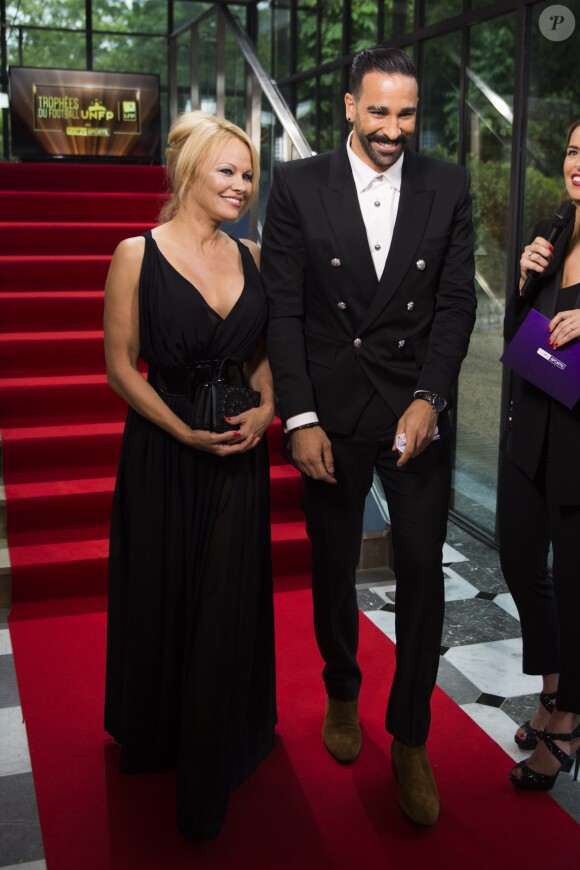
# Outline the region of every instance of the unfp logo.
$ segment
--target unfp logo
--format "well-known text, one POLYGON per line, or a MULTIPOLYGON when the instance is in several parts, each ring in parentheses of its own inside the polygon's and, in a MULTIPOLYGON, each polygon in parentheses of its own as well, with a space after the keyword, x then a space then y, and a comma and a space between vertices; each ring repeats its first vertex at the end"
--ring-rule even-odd
POLYGON ((111 120, 114 118, 114 112, 109 111, 96 97, 90 104, 87 110, 82 110, 81 113, 82 120, 96 120, 94 121, 111 120))

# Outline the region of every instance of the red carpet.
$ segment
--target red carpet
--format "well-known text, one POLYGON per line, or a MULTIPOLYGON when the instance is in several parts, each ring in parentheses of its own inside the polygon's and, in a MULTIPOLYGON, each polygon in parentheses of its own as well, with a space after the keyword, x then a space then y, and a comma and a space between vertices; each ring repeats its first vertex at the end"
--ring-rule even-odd
POLYGON ((179 837, 174 825, 174 783, 172 774, 125 777, 117 772, 117 749, 102 731, 105 618, 101 612, 62 616, 54 605, 23 604, 15 608, 11 627, 25 719, 27 726, 49 870, 122 870, 189 867, 250 870, 385 868, 472 868, 509 867, 536 870, 552 863, 561 870, 580 867, 580 828, 546 795, 519 794, 507 781, 510 759, 440 690, 436 690, 430 753, 443 801, 440 823, 434 830, 415 830, 400 812, 388 759, 384 719, 385 698, 393 667, 393 645, 363 615, 361 633, 363 753, 352 767, 341 767, 326 753, 320 738, 323 692, 320 676, 320 661, 313 637, 309 590, 276 593, 279 720, 277 746, 256 774, 233 794, 225 826, 218 841, 191 844, 179 837))
POLYGON ((234 794, 225 828, 217 842, 193 845, 180 839, 173 824, 173 775, 122 777, 117 770, 117 749, 102 732, 107 535, 110 505, 125 408, 106 383, 102 353, 102 288, 113 248, 121 238, 144 230, 155 221, 164 177, 157 167, 0 164, 0 194, 6 204, 0 236, 0 421, 14 602, 11 629, 23 709, 27 726, 49 870, 121 870, 192 867, 261 870, 327 868, 487 868, 494 865, 535 870, 553 861, 559 870, 580 866, 580 828, 546 795, 516 794, 506 779, 510 761, 450 700, 437 691, 430 751, 442 794, 443 812, 439 826, 431 831, 415 831, 400 814, 386 752, 384 709, 393 663, 393 645, 363 617, 361 633, 363 752, 354 767, 340 768, 323 749, 320 737, 323 697, 319 657, 314 643, 307 583, 309 550, 305 535, 298 474, 279 461, 280 424, 271 427, 268 436, 272 460, 272 519, 277 624, 279 724, 277 746, 258 772, 234 794))

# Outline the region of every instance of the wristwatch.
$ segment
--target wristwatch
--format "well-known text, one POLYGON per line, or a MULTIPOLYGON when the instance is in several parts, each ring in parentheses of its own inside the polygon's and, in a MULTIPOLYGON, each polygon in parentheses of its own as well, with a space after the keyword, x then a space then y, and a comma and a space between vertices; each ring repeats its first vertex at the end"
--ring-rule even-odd
POLYGON ((414 399, 422 399, 428 402, 437 413, 441 412, 446 408, 447 404, 446 400, 438 394, 430 391, 422 390, 418 390, 414 392, 414 399))

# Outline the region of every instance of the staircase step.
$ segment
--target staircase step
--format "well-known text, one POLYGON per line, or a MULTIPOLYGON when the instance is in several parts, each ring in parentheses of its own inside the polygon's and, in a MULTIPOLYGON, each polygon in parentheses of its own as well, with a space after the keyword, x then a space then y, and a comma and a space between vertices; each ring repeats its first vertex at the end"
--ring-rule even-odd
POLYGON ((60 291, 71 290, 103 291, 113 251, 102 254, 70 255, 66 254, 54 255, 28 255, 22 256, 0 255, 0 286, 5 290, 19 292, 60 291))
POLYGON ((124 425, 123 421, 114 422, 5 429, 2 433, 3 454, 5 462, 5 479, 7 483, 14 484, 49 481, 62 478, 75 479, 85 477, 91 478, 112 476, 116 474, 124 425))
POLYGON ((10 552, 13 576, 12 592, 14 601, 97 595, 104 594, 107 588, 108 543, 106 536, 77 542, 52 543, 33 546, 10 547, 10 552))
POLYGON ((157 222, 161 208, 168 196, 157 193, 84 192, 80 197, 78 192, 49 191, 45 190, 24 191, 0 190, 4 216, 10 216, 11 221, 26 221, 33 215, 35 221, 75 221, 95 222, 100 221, 157 222))
MULTIPOLYGON (((9 478, 5 483, 5 493, 9 504, 8 525, 11 545, 40 543, 62 539, 63 534, 75 539, 79 538, 79 530, 87 528, 108 528, 115 478, 114 474, 110 476, 66 478, 15 482, 9 478)), ((273 466, 271 476, 272 522, 290 526, 302 518, 300 509, 302 496, 300 475, 288 466, 273 466)))
POLYGON ((128 405, 110 387, 104 374, 89 375, 73 375, 60 377, 0 378, 0 428, 28 427, 34 424, 43 426, 68 425, 75 423, 94 423, 115 422, 125 419, 128 405))
POLYGON ((285 515, 289 519, 297 509, 300 515, 295 519, 303 519, 302 512, 303 495, 301 474, 292 467, 286 464, 271 465, 270 470, 272 514, 281 522, 281 511, 285 509, 290 512, 285 515))
POLYGON ((9 333, 0 335, 0 371, 11 377, 26 377, 64 375, 72 369, 78 374, 88 374, 105 370, 103 329, 91 331, 39 332, 9 333))
POLYGON ((63 162, 43 163, 26 163, 0 162, 0 190, 19 190, 70 191, 80 197, 84 192, 110 190, 120 192, 156 193, 162 190, 165 180, 165 169, 160 166, 145 166, 122 164, 75 164, 63 162))
POLYGON ((77 330, 95 330, 102 329, 104 299, 103 290, 81 291, 52 290, 54 291, 10 291, 0 292, 0 323, 3 329, 10 332, 41 332, 49 330, 54 331, 66 329, 77 330))
POLYGON ((62 222, 49 224, 35 221, 26 223, 6 222, 0 224, 0 255, 27 255, 31 248, 38 254, 67 254, 71 249, 84 254, 112 254, 119 242, 125 238, 137 236, 154 227, 157 223, 144 221, 128 223, 114 222, 103 223, 81 222, 62 222))
MULTIPOLYGON (((103 536, 81 540, 40 544, 29 546, 14 546, 9 549, 15 581, 13 585, 13 597, 15 601, 81 596, 100 595, 107 591, 108 538, 103 536)), ((301 576, 309 562, 310 546, 306 537, 304 521, 289 524, 272 526, 272 549, 274 573, 275 578, 301 576)))
POLYGON ((72 480, 57 480, 19 484, 6 484, 6 496, 8 504, 8 530, 11 547, 58 540, 63 540, 63 536, 78 539, 81 530, 88 528, 106 530, 110 521, 111 504, 115 481, 114 477, 100 478, 87 478, 72 480))

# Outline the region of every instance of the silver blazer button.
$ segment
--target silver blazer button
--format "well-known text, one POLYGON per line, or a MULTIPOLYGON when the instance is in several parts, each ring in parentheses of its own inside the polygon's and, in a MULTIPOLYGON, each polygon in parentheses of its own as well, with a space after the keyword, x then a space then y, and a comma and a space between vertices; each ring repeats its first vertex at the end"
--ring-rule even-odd
POLYGON ((398 348, 401 349, 405 346, 405 342, 406 343, 404 339, 400 339, 398 343, 398 348))
POLYGON ((356 338, 353 342, 354 347, 358 349, 359 348, 362 346, 362 341, 360 338, 356 338))
POLYGON ((408 311, 412 311, 414 309, 415 305, 416 304, 412 301, 409 301, 406 307, 408 311))
POLYGON ((342 310, 348 309, 347 308, 347 306, 345 302, 341 301, 337 303, 337 307, 342 310))
POLYGON ((334 267, 340 267, 341 265, 341 260, 338 258, 332 258, 330 262, 331 266, 334 267))
POLYGON ((416 268, 420 271, 421 271, 425 270, 426 266, 426 264, 424 260, 423 259, 419 259, 416 263, 416 268))

